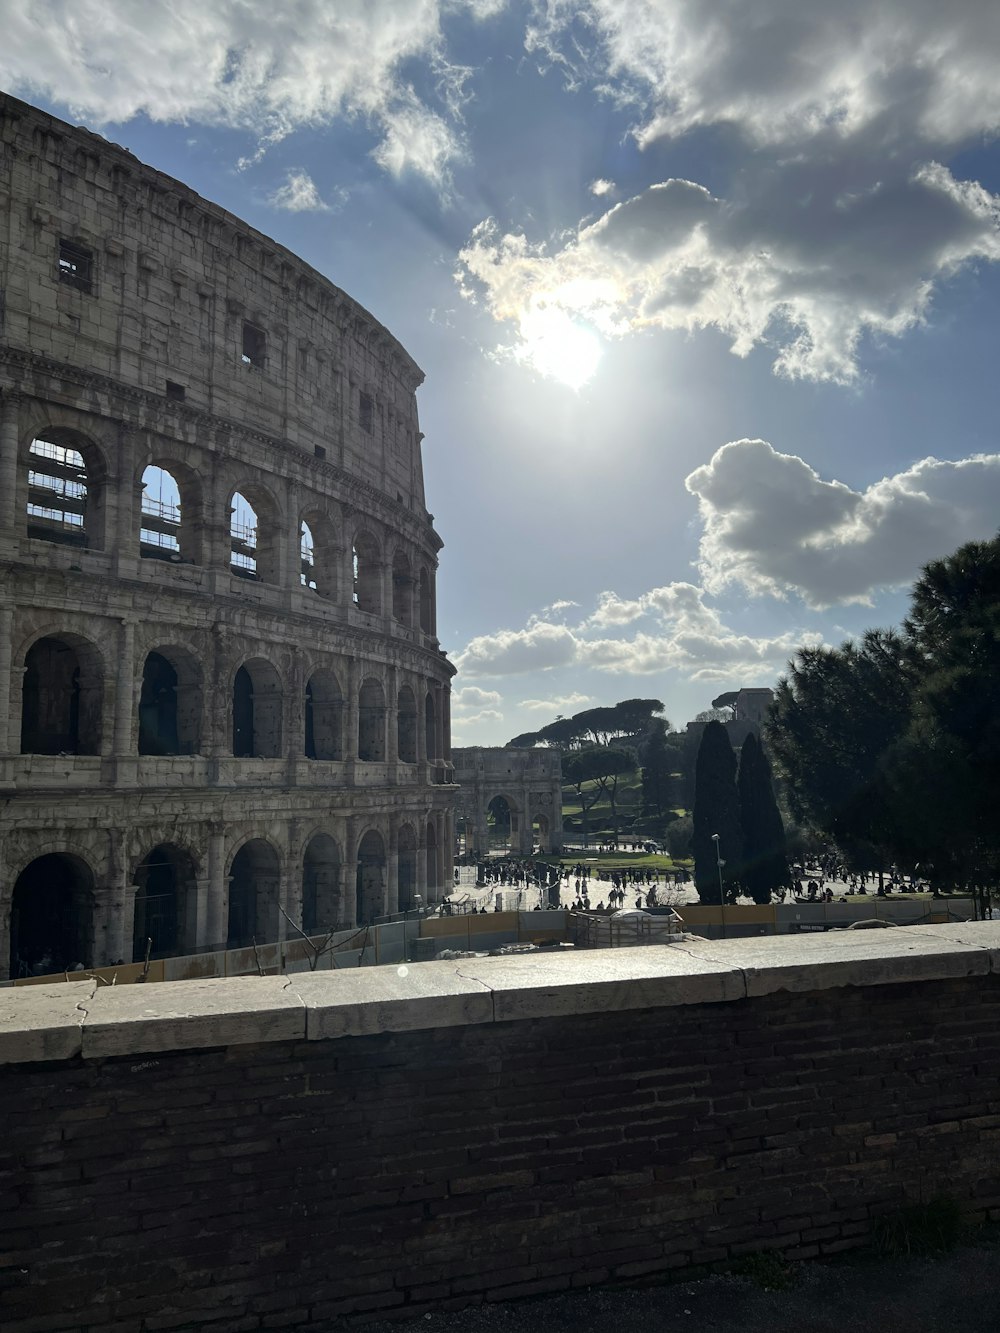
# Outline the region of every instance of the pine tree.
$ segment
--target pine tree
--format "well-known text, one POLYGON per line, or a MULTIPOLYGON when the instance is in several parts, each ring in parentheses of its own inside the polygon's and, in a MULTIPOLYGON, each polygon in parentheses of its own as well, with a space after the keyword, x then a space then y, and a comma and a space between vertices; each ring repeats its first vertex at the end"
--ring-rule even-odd
POLYGON ((695 883, 700 899, 707 903, 720 903, 718 858, 723 859, 722 877, 725 900, 734 902, 739 892, 743 844, 736 780, 736 759, 725 726, 717 721, 709 721, 705 728, 696 761, 692 840, 695 863, 695 883))
POLYGON ((772 894, 789 882, 784 829, 774 794, 769 763, 763 749, 755 735, 751 733, 744 742, 741 751, 737 786, 743 835, 743 887, 756 903, 769 903, 772 894))

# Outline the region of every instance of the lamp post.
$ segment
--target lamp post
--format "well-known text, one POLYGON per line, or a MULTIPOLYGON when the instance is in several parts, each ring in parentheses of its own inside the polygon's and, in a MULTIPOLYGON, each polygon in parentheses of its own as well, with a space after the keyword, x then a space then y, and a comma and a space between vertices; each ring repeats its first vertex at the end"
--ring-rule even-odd
POLYGON ((722 935, 725 938, 724 899, 724 892, 722 871, 725 863, 720 854, 720 836, 717 832, 710 835, 715 847, 720 896, 720 919, 722 935))

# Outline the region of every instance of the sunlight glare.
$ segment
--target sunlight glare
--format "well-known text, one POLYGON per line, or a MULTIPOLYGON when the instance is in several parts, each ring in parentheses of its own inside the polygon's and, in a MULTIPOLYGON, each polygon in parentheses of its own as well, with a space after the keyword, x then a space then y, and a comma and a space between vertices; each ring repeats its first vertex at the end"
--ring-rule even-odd
POLYGON ((519 359, 530 365, 541 374, 578 390, 592 378, 602 355, 601 341, 592 330, 579 324, 563 310, 553 306, 542 306, 525 313, 521 319, 522 342, 518 352, 519 359))

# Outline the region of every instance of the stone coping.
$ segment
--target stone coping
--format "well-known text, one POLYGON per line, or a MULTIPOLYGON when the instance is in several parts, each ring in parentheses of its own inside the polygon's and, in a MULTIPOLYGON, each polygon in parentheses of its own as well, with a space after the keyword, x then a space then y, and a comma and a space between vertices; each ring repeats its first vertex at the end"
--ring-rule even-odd
POLYGON ((208 979, 157 984, 110 986, 88 980, 0 990, 0 1064, 140 1056, 162 1052, 288 1040, 328 1040, 352 1036, 615 1011, 737 1001, 780 991, 798 992, 939 980, 1000 972, 1000 921, 711 941, 688 936, 664 944, 583 952, 558 951, 257 978, 208 979))

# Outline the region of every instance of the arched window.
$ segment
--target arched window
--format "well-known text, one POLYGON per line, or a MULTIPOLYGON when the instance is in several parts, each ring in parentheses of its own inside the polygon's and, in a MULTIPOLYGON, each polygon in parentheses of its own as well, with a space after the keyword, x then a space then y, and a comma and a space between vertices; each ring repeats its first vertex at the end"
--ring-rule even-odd
POLYGON ((415 697, 408 685, 399 690, 397 706, 397 750, 400 761, 408 763, 417 763, 417 713, 415 697))
POLYGON ((362 683, 359 694, 358 743, 358 759, 367 762, 385 762, 385 747, 386 713, 384 694, 381 684, 377 680, 367 679, 362 683))
POLYGON ((21 754, 98 754, 100 750, 103 683, 99 657, 93 647, 80 639, 45 637, 36 641, 26 655, 22 687, 21 754))
POLYGON ((439 882, 440 870, 440 861, 437 831, 433 821, 428 821, 426 828, 426 879, 428 890, 428 898, 436 901, 441 895, 441 886, 439 882))
POLYGON ((339 760, 343 758, 343 699, 339 683, 334 673, 328 670, 320 670, 313 674, 306 686, 305 705, 305 756, 310 759, 339 760))
POLYGON ((325 834, 318 834, 310 840, 304 855, 303 874, 302 928, 307 934, 330 930, 339 925, 347 925, 342 901, 341 858, 339 847, 333 838, 325 834))
POLYGON ((256 511, 247 499, 238 491, 232 496, 230 529, 231 549, 230 563, 231 571, 238 576, 254 579, 258 577, 257 547, 258 541, 258 517, 256 511))
POLYGON ((241 666, 235 674, 233 686, 232 712, 233 730, 233 756, 241 758, 274 758, 280 756, 282 740, 282 693, 280 679, 272 665, 261 659, 256 659, 241 666))
POLYGON ((85 442, 71 432, 54 430, 33 440, 29 450, 27 517, 28 537, 84 548, 100 545, 99 536, 94 530, 94 499, 84 455, 85 442))
POLYGON ((438 758, 437 743, 436 710, 432 693, 428 692, 425 699, 425 755, 428 761, 432 761, 438 758))
POLYGON ((419 575, 419 623, 421 631, 426 634, 432 634, 434 630, 432 589, 431 580, 426 568, 421 567, 419 575))
POLYGON ((133 961, 142 961, 146 954, 147 940, 151 940, 150 957, 169 957, 195 948, 196 930, 195 916, 197 895, 196 871, 189 853, 173 844, 161 844, 150 851, 138 865, 133 879, 136 889, 133 923, 133 961))
POLYGON ((227 944, 229 948, 248 947, 255 939, 258 944, 275 941, 278 937, 280 865, 277 853, 269 843, 262 839, 253 839, 242 846, 233 859, 230 870, 227 944))
POLYGON ((181 557, 181 494, 176 480, 170 472, 156 465, 150 465, 143 471, 143 491, 141 505, 140 555, 145 558, 179 561, 181 557))
POLYGON ((356 925, 368 924, 385 912, 385 871, 386 867, 385 844, 380 834, 373 830, 368 830, 359 844, 356 877, 356 925))
POLYGON ((393 619, 407 626, 412 625, 413 581, 408 560, 403 552, 397 549, 393 557, 393 619))
POLYGON ((188 755, 198 753, 200 738, 202 703, 201 676, 196 664, 186 652, 167 648, 148 653, 144 664, 139 705, 139 732, 138 751, 140 755, 188 755))
POLYGON ((417 886, 417 861, 416 838, 412 826, 408 824, 400 828, 398 840, 398 869, 397 873, 398 893, 398 911, 407 912, 415 908, 414 897, 417 886))
POLYGON ((237 576, 273 583, 278 581, 279 563, 279 520, 273 500, 263 489, 255 486, 233 492, 230 504, 230 570, 237 576))
POLYGON ((370 534, 362 533, 357 536, 353 549, 353 602, 357 609, 372 614, 381 614, 382 609, 380 555, 378 544, 370 534))
POLYGON ((35 859, 21 872, 14 886, 10 922, 10 978, 50 975, 92 962, 86 927, 92 913, 94 881, 90 868, 78 857, 60 854, 47 854, 35 859))
POLYGON ((312 531, 308 523, 303 521, 300 526, 300 582, 302 586, 315 591, 317 587, 316 578, 315 553, 315 544, 312 531))

